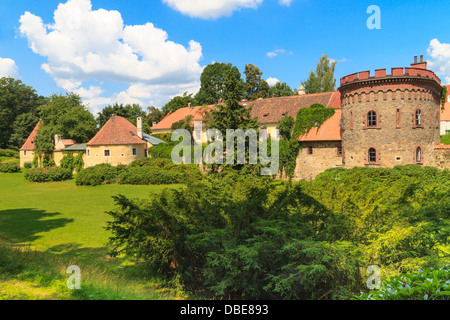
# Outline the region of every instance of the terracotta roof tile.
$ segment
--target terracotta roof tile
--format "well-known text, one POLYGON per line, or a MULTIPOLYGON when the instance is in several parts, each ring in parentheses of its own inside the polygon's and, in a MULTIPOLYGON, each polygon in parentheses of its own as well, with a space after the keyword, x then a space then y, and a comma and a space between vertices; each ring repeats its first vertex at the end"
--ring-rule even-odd
POLYGON ((324 122, 320 128, 313 128, 305 135, 299 138, 299 141, 342 141, 342 133, 340 125, 341 118, 341 114, 342 114, 341 110, 335 110, 335 114, 330 118, 324 122))
POLYGON ((450 149, 450 145, 436 145, 435 147, 434 145, 434 149, 450 149))
POLYGON ((191 115, 193 116, 193 121, 202 120, 205 112, 210 110, 215 105, 208 105, 210 106, 205 106, 187 107, 179 109, 172 113, 170 113, 157 124, 151 127, 152 130, 170 130, 173 124, 182 120, 191 115))
POLYGON ((30 151, 34 150, 35 146, 34 144, 34 140, 36 136, 41 123, 41 121, 39 121, 29 136, 24 144, 20 150, 23 151, 30 151))
POLYGON ((119 116, 113 115, 108 121, 100 130, 95 137, 90 140, 86 145, 88 146, 97 145, 116 145, 139 144, 145 144, 145 142, 137 136, 137 128, 125 118, 119 116))
MULTIPOLYGON (((281 97, 262 99, 251 101, 241 101, 242 104, 248 107, 253 106, 251 113, 252 117, 258 117, 259 122, 263 124, 272 123, 278 123, 286 114, 296 118, 298 111, 302 108, 309 107, 315 103, 319 103, 327 107, 338 109, 341 107, 340 92, 332 92, 281 97)), ((202 120, 204 113, 214 107, 213 104, 208 106, 188 107, 179 109, 172 113, 170 113, 156 125, 151 129, 160 130, 171 130, 172 124, 184 119, 191 114, 194 120, 202 120)))

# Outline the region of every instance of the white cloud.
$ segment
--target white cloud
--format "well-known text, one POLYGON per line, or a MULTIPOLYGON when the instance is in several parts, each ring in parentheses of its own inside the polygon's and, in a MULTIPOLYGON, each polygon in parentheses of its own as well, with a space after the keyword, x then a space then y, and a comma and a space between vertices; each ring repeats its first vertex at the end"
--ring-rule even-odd
POLYGON ((277 83, 281 81, 276 78, 269 77, 266 81, 269 85, 269 86, 273 86, 277 83))
POLYGON ((430 43, 428 50, 428 54, 432 59, 428 61, 430 69, 434 71, 438 76, 445 77, 445 81, 448 85, 450 82, 450 44, 446 43, 442 43, 437 39, 433 39, 430 43))
POLYGON ((125 25, 120 12, 113 10, 109 11, 102 9, 92 10, 91 0, 69 0, 65 3, 60 3, 54 14, 54 22, 46 25, 41 18, 26 11, 21 17, 19 30, 22 36, 26 37, 33 52, 47 58, 47 62, 41 66, 43 70, 53 77, 59 87, 79 93, 93 107, 111 99, 122 99, 130 102, 143 101, 126 92, 118 93, 110 97, 100 97, 104 92, 100 86, 82 87, 84 81, 111 82, 123 83, 131 88, 136 85, 148 86, 166 86, 170 88, 193 86, 197 83, 203 69, 199 63, 202 56, 202 47, 198 42, 191 40, 187 47, 169 40, 166 32, 149 22, 142 25, 125 25))
POLYGON ((281 54, 291 55, 294 53, 291 51, 287 51, 283 49, 278 49, 271 52, 269 52, 266 54, 269 58, 273 58, 281 54))
POLYGON ((0 58, 0 77, 11 77, 15 78, 19 77, 18 70, 18 68, 14 60, 13 60, 9 58, 0 58))
POLYGON ((289 6, 290 6, 293 0, 280 0, 278 1, 280 5, 289 6))
MULTIPOLYGON (((191 17, 207 19, 215 19, 224 16, 230 16, 235 11, 245 8, 251 8, 255 9, 262 4, 263 0, 189 0, 163 0, 167 5, 180 12, 191 17)), ((286 0, 282 1, 286 3, 286 0)))

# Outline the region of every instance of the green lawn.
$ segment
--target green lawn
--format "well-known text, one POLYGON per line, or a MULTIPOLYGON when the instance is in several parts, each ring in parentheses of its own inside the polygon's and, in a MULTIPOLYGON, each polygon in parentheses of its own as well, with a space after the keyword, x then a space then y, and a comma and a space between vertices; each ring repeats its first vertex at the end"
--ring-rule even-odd
POLYGON ((108 185, 92 187, 85 186, 81 187, 76 186, 73 180, 62 182, 39 184, 26 181, 22 173, 15 174, 0 174, 0 238, 3 244, 8 243, 4 256, 8 256, 9 260, 0 258, 0 298, 14 299, 51 298, 112 299, 131 298, 156 299, 169 297, 155 291, 155 287, 162 284, 157 279, 149 278, 145 269, 124 258, 110 259, 107 254, 106 243, 110 234, 105 229, 106 223, 111 217, 104 212, 114 208, 113 195, 122 194, 129 197, 142 198, 153 192, 159 192, 165 188, 182 186, 150 186, 108 185), (65 269, 72 264, 80 266, 88 289, 69 293, 62 289, 61 282, 65 280, 65 269), (14 269, 6 275, 1 275, 1 267, 19 261, 22 265, 19 271, 14 269), (28 284, 35 284, 30 288, 52 289, 53 294, 43 294, 30 289, 28 284), (50 280, 53 276, 59 279, 56 292, 54 284, 50 280), (22 269, 28 270, 29 276, 21 276, 22 269), (117 285, 120 274, 122 286, 117 285))

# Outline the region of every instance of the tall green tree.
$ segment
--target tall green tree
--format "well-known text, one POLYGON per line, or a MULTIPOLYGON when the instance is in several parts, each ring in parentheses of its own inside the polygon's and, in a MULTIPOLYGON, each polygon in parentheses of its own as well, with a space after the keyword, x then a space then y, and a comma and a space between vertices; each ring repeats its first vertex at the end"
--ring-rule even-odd
POLYGON ((152 126, 154 122, 157 123, 159 123, 164 117, 165 113, 154 106, 152 106, 147 108, 147 112, 146 119, 147 122, 150 127, 152 126))
POLYGON ((177 96, 171 99, 167 104, 162 107, 162 111, 165 115, 169 113, 170 112, 174 112, 179 109, 187 107, 190 103, 193 106, 197 105, 197 101, 196 98, 194 98, 192 94, 188 94, 188 92, 184 92, 182 96, 177 96))
POLYGON ((259 98, 263 98, 267 96, 269 92, 270 88, 267 82, 262 78, 263 72, 257 67, 252 64, 246 64, 244 73, 246 77, 246 81, 245 84, 246 88, 245 97, 250 100, 255 100, 259 98))
POLYGON ((275 97, 292 96, 297 94, 297 92, 284 82, 277 82, 276 84, 271 87, 270 88, 268 94, 269 97, 275 97))
POLYGON ((38 107, 44 103, 44 97, 38 95, 36 91, 31 87, 24 84, 19 80, 4 77, 0 79, 0 148, 7 148, 16 149, 20 148, 38 121, 38 107))
POLYGON ((336 87, 336 80, 334 76, 335 68, 337 62, 329 59, 327 54, 322 55, 317 64, 315 71, 310 71, 308 79, 302 83, 306 90, 306 94, 315 93, 328 92, 335 91, 336 87))
MULTIPOLYGON (((97 122, 100 128, 114 115, 120 116, 125 118, 135 125, 136 125, 138 117, 146 118, 146 114, 144 110, 137 104, 131 104, 133 105, 128 104, 126 105, 115 103, 113 106, 109 105, 100 112, 98 112, 97 122)), ((144 132, 145 131, 149 129, 144 127, 144 132)))
POLYGON ((46 99, 46 103, 39 108, 40 118, 42 121, 42 125, 38 131, 38 134, 35 140, 36 150, 38 151, 51 152, 54 147, 54 137, 57 133, 64 138, 73 139, 80 143, 86 143, 96 134, 97 128, 97 124, 95 119, 91 112, 81 103, 81 99, 77 94, 71 93, 64 94, 55 94, 46 99))
MULTIPOLYGON (((216 62, 218 63, 211 64, 206 67, 202 73, 201 78, 201 87, 195 98, 197 101, 198 105, 210 105, 218 103, 220 99, 225 100, 226 80, 226 76, 231 77, 243 83, 239 69, 230 63, 220 63, 216 62)), ((242 91, 239 98, 242 99, 244 91, 242 91)))

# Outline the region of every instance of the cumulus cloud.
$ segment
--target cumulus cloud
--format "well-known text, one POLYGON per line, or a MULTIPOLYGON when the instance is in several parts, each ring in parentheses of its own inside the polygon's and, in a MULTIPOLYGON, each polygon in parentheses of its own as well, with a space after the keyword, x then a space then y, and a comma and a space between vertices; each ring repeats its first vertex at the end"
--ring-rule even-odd
POLYGON ((28 40, 29 46, 33 52, 47 58, 47 62, 40 67, 51 76, 60 87, 78 93, 92 105, 98 105, 111 99, 121 99, 127 103, 143 101, 125 91, 117 93, 112 97, 100 97, 104 92, 99 86, 81 87, 85 81, 100 81, 125 83, 131 88, 136 85, 149 86, 166 86, 170 88, 193 86, 197 83, 203 69, 199 63, 202 56, 202 46, 192 39, 187 47, 169 40, 166 32, 149 22, 142 25, 125 25, 120 12, 112 10, 108 11, 103 9, 92 10, 91 0, 69 0, 65 3, 60 3, 54 13, 54 23, 47 24, 39 17, 27 11, 21 16, 19 31, 28 40))
POLYGON ((434 71, 438 76, 445 77, 446 84, 450 84, 450 44, 446 43, 442 43, 437 39, 433 39, 430 43, 428 50, 428 54, 432 59, 428 61, 430 69, 434 71))
MULTIPOLYGON (((230 16, 235 11, 245 8, 251 8, 255 9, 262 4, 263 0, 207 0, 209 1, 201 0, 163 0, 167 5, 180 12, 191 17, 207 19, 215 19, 224 16, 230 16)), ((282 2, 289 2, 291 1, 282 0, 282 2)))
POLYGON ((294 53, 291 51, 287 51, 283 49, 278 49, 271 52, 269 52, 266 54, 269 58, 273 58, 281 54, 291 55, 294 53))
POLYGON ((13 60, 9 58, 0 58, 0 77, 11 77, 16 78, 19 76, 18 72, 18 68, 14 60, 13 60))
POLYGON ((277 83, 281 81, 280 80, 276 78, 270 77, 265 81, 270 85, 268 86, 273 86, 277 83))

